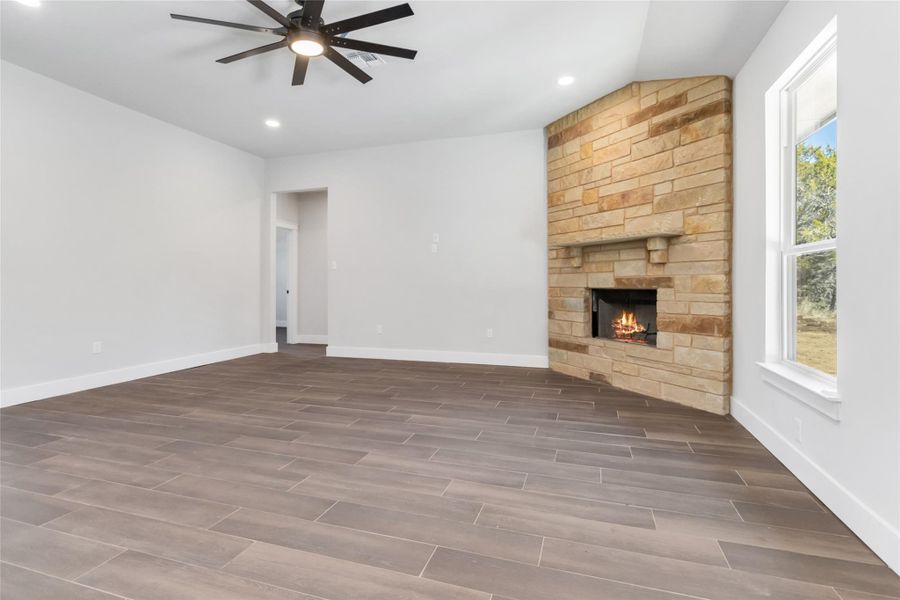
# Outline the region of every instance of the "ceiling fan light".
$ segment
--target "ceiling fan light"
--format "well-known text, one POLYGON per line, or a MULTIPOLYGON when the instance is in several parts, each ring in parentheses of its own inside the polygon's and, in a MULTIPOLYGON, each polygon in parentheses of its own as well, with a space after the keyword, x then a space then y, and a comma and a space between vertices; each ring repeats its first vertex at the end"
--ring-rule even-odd
POLYGON ((302 56, 313 57, 321 55, 324 51, 324 47, 318 40, 307 38, 300 38, 290 43, 290 49, 295 53, 302 56))

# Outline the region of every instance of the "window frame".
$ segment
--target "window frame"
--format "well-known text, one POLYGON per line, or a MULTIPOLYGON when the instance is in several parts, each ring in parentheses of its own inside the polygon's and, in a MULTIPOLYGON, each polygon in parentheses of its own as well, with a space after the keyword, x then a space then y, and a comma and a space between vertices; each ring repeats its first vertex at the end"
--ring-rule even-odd
POLYGON ((793 347, 796 318, 796 279, 789 269, 793 257, 830 248, 832 243, 837 251, 837 238, 809 244, 794 244, 796 229, 794 215, 796 209, 794 132, 793 125, 796 106, 787 102, 793 100, 794 94, 785 92, 795 91, 833 52, 837 53, 837 17, 833 17, 807 45, 765 92, 765 229, 766 233, 764 358, 757 363, 762 381, 783 393, 787 397, 802 403, 836 422, 840 421, 841 398, 836 377, 786 358, 792 355, 786 350, 793 347))
MULTIPOLYGON (((796 145, 801 141, 796 136, 797 91, 823 64, 837 52, 837 37, 835 32, 827 40, 781 89, 779 106, 780 132, 779 138, 780 156, 780 184, 779 188, 780 222, 779 264, 780 270, 779 317, 779 362, 804 376, 821 382, 832 388, 836 387, 837 377, 797 361, 796 354, 797 280, 796 259, 804 255, 838 250, 838 235, 830 239, 798 244, 796 238, 796 145)), ((837 110, 820 123, 816 130, 820 129, 837 118, 837 110)))

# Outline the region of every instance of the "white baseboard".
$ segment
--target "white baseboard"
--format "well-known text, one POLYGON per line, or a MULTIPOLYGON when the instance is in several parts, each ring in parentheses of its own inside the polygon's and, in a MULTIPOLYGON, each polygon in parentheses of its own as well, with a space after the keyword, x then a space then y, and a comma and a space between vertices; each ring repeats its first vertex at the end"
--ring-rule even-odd
POLYGON ((331 346, 326 347, 326 356, 338 357, 434 362, 459 363, 544 368, 549 367, 549 361, 546 355, 505 354, 452 351, 401 349, 366 347, 331 346))
POLYGON ((297 339, 297 343, 306 344, 320 344, 320 345, 328 343, 328 336, 319 334, 298 334, 297 339))
POLYGON ((285 320, 276 320, 276 327, 287 327, 287 321, 285 320))
POLYGON ((900 531, 873 510, 820 466, 814 462, 789 440, 733 396, 731 402, 731 415, 749 431, 837 516, 894 571, 900 574, 900 531))
POLYGON ((76 392, 190 368, 267 352, 277 352, 277 342, 268 344, 255 344, 143 364, 29 385, 3 390, 0 394, 0 406, 10 406, 76 392))

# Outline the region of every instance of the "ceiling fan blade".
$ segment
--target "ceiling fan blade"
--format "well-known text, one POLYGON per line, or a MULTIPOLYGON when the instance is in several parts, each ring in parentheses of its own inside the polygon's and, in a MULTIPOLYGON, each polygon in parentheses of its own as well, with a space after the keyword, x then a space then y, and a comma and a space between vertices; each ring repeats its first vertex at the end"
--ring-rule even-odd
POLYGON ((280 30, 273 28, 221 21, 198 17, 189 16, 177 14, 170 14, 171 18, 178 20, 190 21, 239 29, 264 33, 281 34, 280 30))
POLYGON ((336 37, 330 39, 329 43, 334 46, 372 53, 399 57, 411 60, 415 58, 417 51, 408 49, 390 46, 346 38, 336 37))
POLYGON ((304 0, 303 7, 303 14, 302 21, 305 26, 318 28, 324 3, 324 0, 304 0))
POLYGON ((414 14, 409 4, 404 4, 396 6, 340 21, 327 25, 321 30, 323 34, 330 36, 365 28, 410 16, 414 14))
POLYGON ((278 22, 283 26, 290 29, 293 25, 285 16, 269 6, 261 0, 248 0, 248 2, 269 16, 269 17, 278 22))
POLYGON ((309 58, 305 56, 297 55, 295 59, 292 81, 292 86, 303 85, 309 63, 309 58))
POLYGON ((252 49, 217 60, 216 62, 224 64, 230 63, 238 60, 271 51, 289 45, 286 38, 277 42, 252 49))
POLYGON ((373 78, 362 70, 337 51, 330 47, 325 47, 324 56, 359 81, 364 84, 371 80, 373 78))

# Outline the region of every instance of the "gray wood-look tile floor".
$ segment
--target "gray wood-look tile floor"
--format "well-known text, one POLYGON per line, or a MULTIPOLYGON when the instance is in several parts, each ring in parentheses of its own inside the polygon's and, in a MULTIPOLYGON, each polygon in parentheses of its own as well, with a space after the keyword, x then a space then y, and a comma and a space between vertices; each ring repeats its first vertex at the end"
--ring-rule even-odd
POLYGON ((737 422, 539 369, 324 358, 321 346, 293 346, 278 354, 256 356, 3 409, 0 421, 1 450, 0 549, 3 600, 87 599, 180 600, 324 599, 329 600, 654 600, 694 598, 713 600, 871 600, 900 597, 900 580, 737 422))

